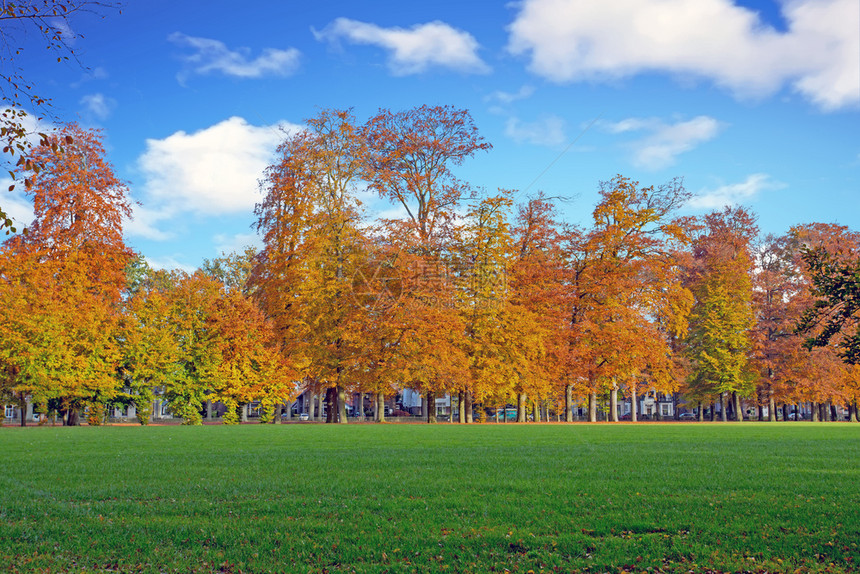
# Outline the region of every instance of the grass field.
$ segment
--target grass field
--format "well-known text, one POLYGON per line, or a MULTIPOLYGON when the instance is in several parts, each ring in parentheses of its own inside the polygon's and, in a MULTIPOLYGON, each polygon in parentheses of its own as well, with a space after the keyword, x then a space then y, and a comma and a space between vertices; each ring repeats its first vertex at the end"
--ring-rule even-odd
POLYGON ((4 428, 0 434, 0 572, 511 572, 692 571, 860 571, 860 425, 835 423, 729 424, 563 425, 280 425, 186 427, 4 428))

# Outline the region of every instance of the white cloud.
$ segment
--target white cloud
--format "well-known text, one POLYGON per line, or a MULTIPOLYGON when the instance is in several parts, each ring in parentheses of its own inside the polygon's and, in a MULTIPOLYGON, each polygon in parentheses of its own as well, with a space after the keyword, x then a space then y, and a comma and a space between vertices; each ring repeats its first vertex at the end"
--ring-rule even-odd
POLYGON ((689 120, 668 124, 656 118, 629 118, 616 123, 605 122, 601 125, 611 133, 618 134, 632 132, 647 131, 648 135, 632 143, 634 165, 647 169, 656 170, 671 166, 675 163, 677 156, 693 149, 698 145, 714 138, 722 127, 719 121, 707 116, 699 116, 689 120))
MULTIPOLYGON (((6 191, 14 182, 8 177, 0 180, 0 190, 4 190, 0 195, 0 207, 14 223, 18 232, 33 222, 34 218, 34 209, 32 201, 24 195, 23 185, 17 184, 14 190, 10 192, 6 191)), ((8 231, 5 227, 0 233, 0 237, 8 231)))
POLYGON ((291 48, 286 50, 267 48, 256 58, 250 59, 250 50, 246 48, 231 50, 222 42, 212 39, 188 36, 177 32, 170 35, 168 39, 177 44, 187 46, 195 50, 193 54, 182 57, 187 69, 178 75, 181 83, 190 72, 203 75, 215 72, 239 78, 258 78, 271 75, 286 76, 295 72, 299 67, 300 53, 297 49, 291 48))
MULTIPOLYGON (((27 196, 23 180, 14 181, 9 177, 5 177, 0 180, 0 207, 15 224, 15 228, 19 231, 33 222, 34 218, 34 209, 32 200, 27 196), (9 187, 14 185, 13 191, 8 191, 9 187)), ((20 125, 25 131, 24 139, 21 143, 33 147, 39 146, 41 139, 40 134, 50 135, 57 131, 57 126, 25 110, 19 108, 15 108, 7 112, 11 121, 20 125)), ((0 233, 0 237, 8 230, 4 228, 0 233)))
POLYGON ((807 68, 794 82, 795 88, 825 110, 834 110, 860 101, 860 34, 857 29, 860 18, 860 4, 855 0, 795 1, 786 3, 786 17, 793 25, 793 31, 796 36, 791 56, 799 59, 807 64, 807 68))
POLYGON ((535 87, 528 85, 524 85, 516 92, 512 92, 496 91, 485 97, 485 101, 491 102, 495 102, 503 104, 510 104, 516 101, 527 99, 533 95, 535 91, 535 87))
POLYGON ((76 89, 91 81, 107 79, 109 76, 108 72, 102 67, 97 67, 84 73, 79 80, 69 85, 71 87, 76 89))
POLYGON ((352 43, 378 46, 390 51, 388 66, 392 73, 399 76, 421 73, 434 66, 448 68, 467 73, 488 73, 490 69, 477 54, 479 45, 472 35, 439 21, 416 25, 409 29, 396 27, 383 28, 376 25, 344 18, 338 18, 321 31, 312 30, 318 40, 338 41, 341 37, 352 43))
POLYGON ((241 117, 232 117, 213 126, 191 133, 179 131, 163 139, 149 139, 146 143, 146 151, 138 160, 138 166, 145 179, 140 197, 145 203, 145 207, 136 209, 136 220, 130 224, 128 232, 153 239, 167 239, 170 233, 158 230, 157 225, 180 214, 208 216, 250 212, 260 198, 257 183, 267 166, 272 162, 275 149, 285 136, 284 131, 300 130, 299 126, 285 123, 271 126, 252 126, 241 117))
POLYGON ((233 235, 216 234, 213 238, 216 252, 219 257, 223 254, 239 253, 243 253, 247 247, 254 247, 259 250, 263 247, 261 238, 255 233, 241 233, 233 235))
POLYGON ((50 26, 56 30, 65 44, 69 46, 74 46, 79 35, 71 28, 67 19, 63 18, 51 18, 49 21, 50 26))
POLYGON ((690 199, 686 206, 695 209, 718 209, 728 206, 734 206, 754 200, 761 192, 765 191, 782 189, 786 187, 783 183, 773 180, 768 174, 758 173, 748 176, 743 182, 721 186, 713 190, 704 190, 690 199))
POLYGON ((174 256, 164 256, 166 257, 155 259, 146 256, 146 261, 151 268, 158 270, 180 270, 189 273, 194 273, 198 267, 182 263, 174 256))
POLYGON ((518 55, 528 55, 532 72, 556 82, 614 79, 651 71, 706 78, 742 97, 769 95, 788 84, 825 110, 857 105, 860 100, 860 36, 857 32, 860 4, 855 0, 787 0, 782 4, 789 31, 780 32, 762 22, 757 13, 726 0, 607 0, 603 2, 584 2, 577 0, 523 0, 519 13, 509 28, 509 51, 518 55))
POLYGON ((520 143, 526 142, 537 145, 554 146, 561 145, 566 141, 564 120, 558 116, 550 115, 533 122, 523 122, 515 117, 508 118, 505 128, 505 135, 520 143))
POLYGON ((86 111, 99 120, 104 120, 109 117, 116 106, 116 102, 114 99, 107 97, 100 93, 96 93, 83 96, 79 102, 86 108, 86 111))
POLYGON ((166 231, 159 228, 160 224, 169 220, 175 215, 175 211, 174 207, 169 205, 164 206, 160 209, 151 210, 144 206, 135 204, 133 207, 133 212, 131 220, 124 218, 123 225, 124 234, 129 236, 138 237, 155 241, 166 241, 174 238, 176 234, 172 231, 166 231))

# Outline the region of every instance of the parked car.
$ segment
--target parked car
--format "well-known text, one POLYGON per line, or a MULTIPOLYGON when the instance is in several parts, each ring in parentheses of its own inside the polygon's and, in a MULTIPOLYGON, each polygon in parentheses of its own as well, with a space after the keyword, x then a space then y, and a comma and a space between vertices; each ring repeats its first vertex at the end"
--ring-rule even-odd
POLYGON ((310 420, 309 413, 304 412, 299 414, 299 420, 302 421, 308 421, 310 420))
POLYGON ((510 422, 516 421, 517 415, 516 407, 509 407, 503 410, 499 409, 493 414, 488 417, 490 421, 491 420, 501 419, 505 421, 510 422))
POLYGON ((680 420, 696 420, 697 418, 696 414, 691 412, 684 412, 686 413, 681 413, 678 418, 680 420))

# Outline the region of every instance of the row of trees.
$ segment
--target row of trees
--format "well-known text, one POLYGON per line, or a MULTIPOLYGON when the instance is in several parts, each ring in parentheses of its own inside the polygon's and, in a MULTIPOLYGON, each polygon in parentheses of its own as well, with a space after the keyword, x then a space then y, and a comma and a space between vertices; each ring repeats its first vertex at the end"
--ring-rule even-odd
POLYGON ((753 401, 775 419, 778 404, 825 403, 848 405, 855 419, 860 373, 853 364, 858 356, 849 275, 858 258, 858 235, 842 226, 820 224, 796 226, 783 236, 760 238, 752 213, 732 207, 697 218, 677 215, 689 197, 680 180, 648 188, 620 175, 600 185, 600 199, 588 228, 563 224, 552 199, 540 195, 518 202, 516 191, 481 194, 454 176, 453 168, 489 148, 465 110, 425 106, 401 112, 382 111, 361 125, 349 111, 325 110, 309 120, 304 131, 286 137, 262 181, 263 200, 255 208, 263 250, 208 261, 195 274, 151 270, 122 243, 121 220, 130 214, 126 187, 111 174, 97 135, 73 126, 56 135, 66 147, 44 145, 35 150, 42 170, 31 177, 36 219, 27 234, 6 241, 0 254, 0 393, 64 413, 69 424, 85 406, 92 422, 99 421, 105 404, 134 403, 143 422, 156 394, 164 394, 175 414, 199 424, 204 401, 219 401, 227 407, 226 421, 238 421, 240 405, 260 400, 266 420, 279 420, 279 407, 305 389, 327 396, 329 421, 346 421, 346 393, 369 393, 380 401, 406 387, 422 392, 431 406, 436 395, 447 392, 459 398, 460 422, 471 422, 472 403, 517 404, 518 420, 526 420, 526 408, 551 406, 571 421, 573 404, 587 401, 592 421, 602 401, 617 418, 619 400, 636 397, 647 391, 682 392, 689 406, 723 404, 722 413, 743 413, 742 401, 753 401), (370 221, 364 214, 358 192, 366 187, 391 201, 400 216, 370 221))

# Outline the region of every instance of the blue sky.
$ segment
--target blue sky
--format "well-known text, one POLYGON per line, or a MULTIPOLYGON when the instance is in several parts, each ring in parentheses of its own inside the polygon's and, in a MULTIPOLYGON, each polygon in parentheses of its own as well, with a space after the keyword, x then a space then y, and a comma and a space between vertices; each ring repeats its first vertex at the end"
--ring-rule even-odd
MULTIPOLYGON (((56 117, 103 129, 110 159, 140 205, 126 228, 128 243, 158 267, 196 268, 205 259, 255 243, 253 207, 260 198, 257 183, 286 129, 294 129, 321 108, 350 108, 362 121, 382 107, 395 110, 446 103, 470 110, 483 137, 495 147, 464 165, 457 174, 488 193, 498 188, 519 189, 521 198, 542 189, 549 196, 567 198, 559 205, 567 221, 588 223, 600 182, 621 173, 649 186, 683 176, 687 189, 697 195, 684 212, 697 215, 727 204, 744 204, 758 214, 762 232, 780 234, 797 223, 834 222, 860 229, 860 6, 857 0, 791 0, 775 2, 716 0, 529 0, 514 2, 411 1, 319 2, 259 1, 243 4, 214 0, 206 2, 136 1, 104 17, 76 16, 71 23, 81 65, 51 61, 38 43, 24 42, 20 63, 40 90, 52 99, 56 117)), ((0 203, 22 222, 28 219, 28 205, 20 195, 5 193, 0 203)), ((392 209, 385 202, 368 196, 370 215, 392 209)))

